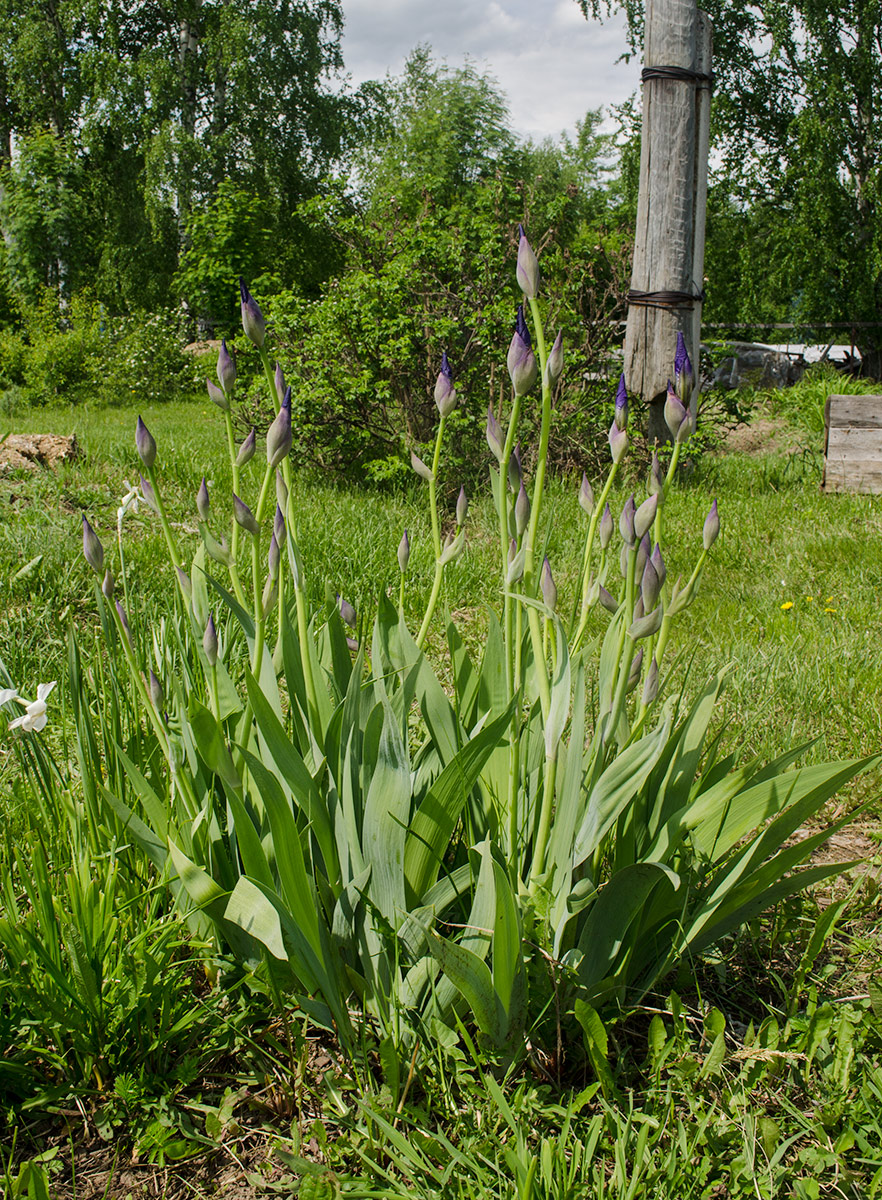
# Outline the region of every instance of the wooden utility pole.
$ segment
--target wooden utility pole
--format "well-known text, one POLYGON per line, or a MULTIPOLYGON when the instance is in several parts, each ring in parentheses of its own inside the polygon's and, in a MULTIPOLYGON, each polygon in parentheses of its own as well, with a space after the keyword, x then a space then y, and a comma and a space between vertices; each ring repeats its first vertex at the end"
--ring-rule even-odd
POLYGON ((709 18, 697 9, 696 0, 646 0, 643 82, 644 92, 638 208, 624 355, 625 378, 630 391, 640 393, 649 408, 648 435, 651 441, 669 439, 662 413, 668 378, 672 378, 677 332, 682 332, 697 373, 699 357, 708 158, 711 45, 712 28, 709 18))

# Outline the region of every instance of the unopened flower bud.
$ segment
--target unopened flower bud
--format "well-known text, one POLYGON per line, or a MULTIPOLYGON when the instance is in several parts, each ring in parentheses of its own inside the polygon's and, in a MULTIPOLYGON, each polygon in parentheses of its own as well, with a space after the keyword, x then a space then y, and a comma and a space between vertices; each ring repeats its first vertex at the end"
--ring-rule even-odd
POLYGON ((89 565, 97 575, 102 576, 104 569, 104 549, 94 530, 85 516, 83 516, 83 551, 85 559, 89 565))
POLYGON ((605 550, 609 544, 614 530, 614 523, 609 504, 607 503, 602 514, 598 530, 601 549, 605 550))
POLYGON ((644 501, 636 511, 634 521, 636 538, 641 539, 651 527, 655 519, 658 507, 658 495, 654 494, 644 501))
POLYGON ((642 646, 633 659, 630 668, 626 686, 626 692, 629 693, 636 687, 641 675, 644 652, 642 646))
POLYGON ((280 546, 274 531, 271 539, 267 558, 269 578, 274 581, 278 578, 280 559, 280 546))
POLYGON ((267 617, 274 609, 278 596, 278 586, 276 581, 268 576, 263 591, 261 601, 261 606, 264 617, 267 617))
POLYGON ((705 550, 709 550, 714 543, 719 533, 720 527, 720 521, 718 512, 717 501, 714 500, 703 527, 703 545, 705 550))
POLYGON ((615 420, 611 425, 608 436, 611 455, 614 464, 618 464, 624 456, 629 446, 629 438, 626 430, 619 427, 615 420))
POLYGON ((165 706, 165 701, 164 692, 160 682, 151 668, 149 675, 149 688, 152 701, 157 711, 161 711, 165 706))
POLYGON ((210 502, 207 484, 205 477, 203 476, 196 498, 196 506, 201 519, 207 522, 210 516, 210 502))
POLYGON ((540 271, 537 258, 529 243, 522 226, 519 224, 519 241, 516 272, 518 285, 525 296, 529 298, 535 298, 538 294, 540 279, 540 271))
POLYGON ((663 586, 666 578, 666 567, 663 558, 660 546, 656 543, 651 556, 651 560, 656 573, 660 582, 659 587, 663 586))
POLYGON ((661 585, 657 572, 651 558, 649 558, 644 565, 641 581, 641 594, 646 612, 655 608, 659 596, 661 585))
POLYGON ((419 477, 427 482, 432 482, 434 478, 433 472, 423 460, 411 449, 410 455, 412 468, 419 477))
POLYGON ((223 411, 229 411, 230 405, 227 393, 209 378, 206 378, 206 386, 210 400, 219 408, 223 411))
POLYGON ((456 394, 452 381, 452 375, 446 351, 442 355, 441 368, 435 384, 434 397, 441 418, 448 416, 456 406, 457 400, 456 394))
POLYGON ((649 707, 655 700, 658 694, 659 684, 659 670, 655 657, 652 658, 644 683, 642 698, 642 703, 644 707, 649 707))
POLYGON ((282 400, 286 393, 286 386, 284 374, 281 365, 277 362, 275 366, 274 381, 278 401, 281 407, 282 400))
POLYGON ((634 544, 636 540, 635 519, 635 504, 633 495, 631 495, 625 503, 619 521, 619 527, 620 533, 623 539, 629 546, 634 544))
POLYGON ((279 546, 284 543, 286 536, 286 528, 285 519, 281 507, 277 504, 274 517, 273 534, 279 546))
POLYGON ((557 588, 553 578, 548 557, 545 556, 540 580, 543 599, 546 605, 552 612, 555 611, 557 602, 557 588))
POLYGON ((486 437, 489 448, 499 462, 501 463, 503 455, 503 438, 501 428, 492 411, 492 406, 489 406, 488 411, 486 430, 486 437))
POLYGON ((252 460, 256 449, 256 431, 253 427, 249 434, 240 445, 236 460, 236 465, 240 467, 244 466, 252 460))
POLYGON ((275 477, 275 485, 277 504, 282 513, 287 513, 288 495, 288 490, 281 472, 277 469, 275 477))
POLYGON ((336 598, 340 615, 345 624, 354 628, 357 623, 357 614, 352 604, 338 593, 336 598))
POLYGON ((407 531, 405 529, 398 547, 397 556, 399 567, 402 574, 406 573, 410 555, 410 543, 407 531))
POLYGON ((582 482, 579 494, 579 502, 580 506, 590 518, 594 510, 595 503, 593 490, 587 477, 587 474, 583 472, 582 482))
POLYGON ((515 524, 518 537, 522 536, 529 522, 531 509, 530 501, 522 482, 520 487, 514 508, 515 524))
POLYGON ((669 380, 667 388, 666 398, 664 406, 664 416, 666 424, 671 434, 672 438, 676 440, 684 422, 689 419, 688 413, 669 380))
POLYGON ((144 501, 151 510, 158 514, 158 505, 154 489, 150 481, 142 475, 140 477, 140 488, 144 501))
POLYGON ((130 649, 134 650, 134 643, 124 607, 120 601, 116 601, 115 605, 122 630, 130 649))
POLYGON ((642 614, 643 604, 638 600, 638 605, 635 605, 634 618, 628 630, 628 635, 633 641, 652 636, 660 629, 664 613, 660 605, 646 615, 642 614), (638 606, 641 612, 638 616, 638 606))
POLYGON ((521 580, 524 573, 526 550, 525 546, 518 550, 515 540, 511 538, 509 549, 507 574, 506 575, 506 585, 511 586, 521 580))
POLYGON ((676 389, 685 406, 688 404, 692 389, 694 376, 693 369, 687 350, 683 333, 678 330, 674 366, 676 389))
POLYGON ((560 331, 556 337, 546 361, 544 382, 549 388, 553 388, 562 373, 563 365, 562 334, 560 331))
POLYGON ((213 614, 209 614, 208 621, 204 632, 203 641, 203 649, 210 667, 214 667, 218 659, 218 641, 216 629, 213 618, 213 614))
POLYGON ((624 375, 622 375, 619 382, 615 399, 615 423, 620 430, 624 430, 627 426, 628 412, 628 395, 624 375))
POLYGON ((464 524, 468 511, 468 499, 464 487, 461 487, 456 506, 456 521, 458 527, 464 524))
POLYGON ((508 468, 508 481, 512 492, 516 494, 520 488, 523 477, 523 472, 520 451, 520 445, 518 442, 515 446, 509 459, 508 468))
POLYGON ((115 581, 109 569, 105 573, 101 588, 103 594, 107 600, 113 600, 115 589, 115 581))
POLYGON ((636 577, 641 577, 645 566, 649 560, 651 552, 651 543, 648 535, 645 535, 638 543, 635 570, 636 577))
POLYGON ((270 469, 274 469, 289 455, 292 444, 292 435, 290 407, 287 407, 283 404, 267 433, 266 446, 267 462, 270 469))
POLYGON ((181 567, 176 567, 176 572, 183 595, 190 601, 192 597, 192 584, 189 576, 181 567))
POLYGON ((234 518, 239 525, 254 537, 258 536, 260 531, 258 523, 250 508, 234 493, 233 496, 234 518))
POLYGON ((618 609, 618 603, 608 590, 603 585, 599 585, 598 593, 598 597, 601 604, 608 612, 615 614, 618 609))
POLYGON ((218 379, 222 389, 228 396, 232 395, 236 380, 236 368, 234 354, 228 349, 225 339, 222 339, 221 346, 218 357, 217 370, 218 379))
POLYGON ((139 414, 136 427, 136 448, 145 468, 149 471, 155 463, 157 448, 156 443, 139 414))
POLYGON ((664 478, 656 451, 654 450, 652 454, 649 486, 648 490, 651 495, 658 495, 660 505, 663 501, 664 478))
POLYGON ((260 308, 250 293, 241 275, 239 281, 241 305, 240 306, 243 329, 250 341, 259 348, 263 347, 265 340, 265 320, 260 308))
POLYGON ((507 364, 513 388, 516 396, 526 395, 535 384, 538 374, 538 369, 523 311, 523 307, 519 305, 515 331, 508 351, 507 364))
POLYGON ((459 557, 463 550, 465 545, 465 532, 461 527, 455 536, 452 534, 448 534, 445 540, 439 562, 443 566, 454 561, 459 557))
POLYGON ((623 542, 620 549, 620 572, 624 580, 627 579, 629 567, 629 560, 630 546, 625 542, 623 542))

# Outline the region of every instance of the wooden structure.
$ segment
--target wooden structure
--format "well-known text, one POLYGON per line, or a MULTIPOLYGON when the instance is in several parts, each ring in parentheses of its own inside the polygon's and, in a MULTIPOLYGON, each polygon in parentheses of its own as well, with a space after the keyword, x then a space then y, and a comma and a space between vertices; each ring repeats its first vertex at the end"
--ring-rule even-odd
POLYGON ((649 408, 649 438, 664 441, 669 437, 662 411, 668 378, 672 378, 677 332, 682 332, 693 363, 697 368, 699 355, 704 253, 711 78, 712 28, 709 18, 697 8, 696 0, 646 0, 643 80, 644 92, 639 193, 623 368, 629 391, 640 393, 649 408))
POLYGON ((873 493, 882 493, 882 395, 829 395, 825 407, 825 467, 822 490, 873 493))

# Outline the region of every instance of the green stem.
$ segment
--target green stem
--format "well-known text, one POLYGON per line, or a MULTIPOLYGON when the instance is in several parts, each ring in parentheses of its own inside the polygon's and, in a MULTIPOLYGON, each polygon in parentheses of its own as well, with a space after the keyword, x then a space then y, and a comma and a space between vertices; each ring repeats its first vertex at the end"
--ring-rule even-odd
POLYGON ((633 616, 635 597, 635 583, 637 552, 637 547, 633 546, 629 551, 628 573, 626 584, 626 602, 624 618, 619 638, 618 655, 618 671, 609 721, 604 741, 608 741, 614 734, 623 710, 628 677, 629 676, 634 642, 627 634, 628 626, 633 616))
MULTIPOLYGON (((245 607, 247 602, 239 574, 238 567, 239 526, 234 516, 231 520, 231 535, 230 539, 231 555, 231 561, 229 572, 235 595, 240 604, 245 607)), ((240 488, 240 470, 236 460, 237 456, 231 414, 229 410, 223 410, 227 436, 228 450, 231 465, 232 487, 233 493, 241 497, 240 488)))
POLYGON ((531 882, 537 881, 545 872, 545 862, 554 804, 557 764, 557 745, 546 758, 542 805, 539 825, 530 876, 531 882))
POLYGON ((574 652, 581 646, 588 620, 590 583, 590 565, 596 529, 603 512, 618 469, 619 464, 614 461, 591 516, 584 550, 581 575, 582 593, 579 625, 573 643, 574 652))
POLYGON ((529 300, 539 358, 539 370, 542 383, 542 411, 539 448, 536 469, 531 513, 526 535, 525 574, 525 586, 528 595, 536 595, 535 565, 534 561, 536 540, 542 505, 547 464, 551 420, 552 392, 545 373, 547 355, 541 316, 537 301, 532 296, 529 300))
POLYGON ((422 649, 440 594, 444 569, 439 557, 436 561, 433 583, 428 604, 416 641, 417 648, 422 649))

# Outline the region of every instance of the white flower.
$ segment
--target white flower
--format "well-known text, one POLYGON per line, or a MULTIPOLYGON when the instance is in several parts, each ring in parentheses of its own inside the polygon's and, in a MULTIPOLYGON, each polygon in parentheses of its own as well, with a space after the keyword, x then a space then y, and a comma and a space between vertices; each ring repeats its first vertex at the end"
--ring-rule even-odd
POLYGON ((46 684, 38 684, 37 699, 33 702, 28 702, 14 693, 8 694, 8 690, 0 693, 0 697, 15 698, 27 708, 25 714, 9 723, 9 730, 19 727, 26 731, 41 731, 47 723, 47 709, 46 700, 56 685, 56 680, 46 684))
POLYGON ((11 688, 0 690, 0 705, 4 704, 13 699, 18 699, 17 689, 11 688))
POLYGON ((138 486, 130 484, 128 480, 124 479, 123 483, 127 491, 117 511, 117 519, 119 535, 121 536, 122 524, 126 514, 130 509, 137 515, 139 502, 142 498, 138 486))

